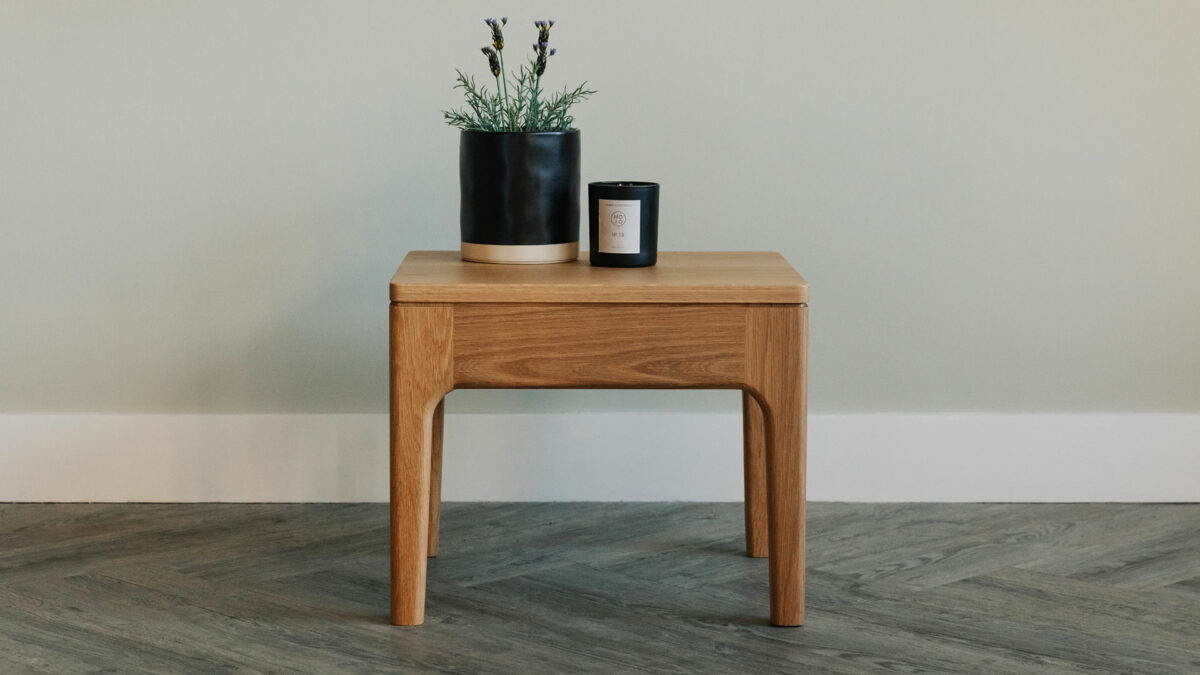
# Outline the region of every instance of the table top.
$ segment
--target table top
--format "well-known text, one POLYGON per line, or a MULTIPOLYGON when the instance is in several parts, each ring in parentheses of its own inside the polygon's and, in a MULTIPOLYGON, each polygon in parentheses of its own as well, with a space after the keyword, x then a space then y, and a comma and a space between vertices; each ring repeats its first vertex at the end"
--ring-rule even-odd
POLYGON ((458 251, 412 251, 407 255, 389 284, 392 302, 454 303, 459 302, 587 303, 703 303, 798 304, 808 303, 808 282, 777 252, 659 252, 657 265, 643 268, 618 268, 592 267, 586 260, 544 265, 513 265, 463 262, 458 251))

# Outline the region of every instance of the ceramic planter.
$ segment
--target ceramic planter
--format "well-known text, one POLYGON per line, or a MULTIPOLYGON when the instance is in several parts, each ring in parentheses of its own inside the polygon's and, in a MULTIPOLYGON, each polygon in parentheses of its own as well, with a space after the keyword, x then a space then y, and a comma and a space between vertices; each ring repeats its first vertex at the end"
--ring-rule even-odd
POLYGON ((574 260, 578 257, 580 213, 580 134, 577 129, 563 132, 498 132, 462 131, 460 144, 461 230, 461 253, 465 261, 518 264, 554 263, 574 260))

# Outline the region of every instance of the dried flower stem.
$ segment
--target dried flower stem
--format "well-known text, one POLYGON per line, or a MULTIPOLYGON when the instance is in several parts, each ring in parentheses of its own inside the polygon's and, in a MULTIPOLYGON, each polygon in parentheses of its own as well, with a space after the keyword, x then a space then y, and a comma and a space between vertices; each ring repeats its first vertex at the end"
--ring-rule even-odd
POLYGON ((501 76, 497 78, 498 82, 498 90, 503 87, 504 104, 506 109, 509 108, 508 94, 507 89, 507 72, 504 67, 503 54, 502 50, 499 54, 501 69, 501 76))

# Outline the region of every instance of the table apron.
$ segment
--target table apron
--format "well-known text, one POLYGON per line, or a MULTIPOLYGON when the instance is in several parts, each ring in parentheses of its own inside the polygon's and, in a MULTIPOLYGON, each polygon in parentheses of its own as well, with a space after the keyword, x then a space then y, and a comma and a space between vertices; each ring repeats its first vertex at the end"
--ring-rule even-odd
POLYGON ((611 387, 616 388, 740 388, 745 381, 747 344, 747 305, 729 304, 577 304, 461 303, 453 305, 453 379, 455 388, 611 387))

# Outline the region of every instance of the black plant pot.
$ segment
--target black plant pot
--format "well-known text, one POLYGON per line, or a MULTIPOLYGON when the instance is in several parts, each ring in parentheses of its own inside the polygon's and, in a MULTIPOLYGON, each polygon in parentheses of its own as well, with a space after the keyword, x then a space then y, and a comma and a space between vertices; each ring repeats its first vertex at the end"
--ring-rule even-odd
POLYGON ((461 228, 462 256, 465 261, 526 264, 573 261, 578 256, 580 212, 580 131, 571 130, 563 132, 496 132, 462 131, 460 144, 461 228))

